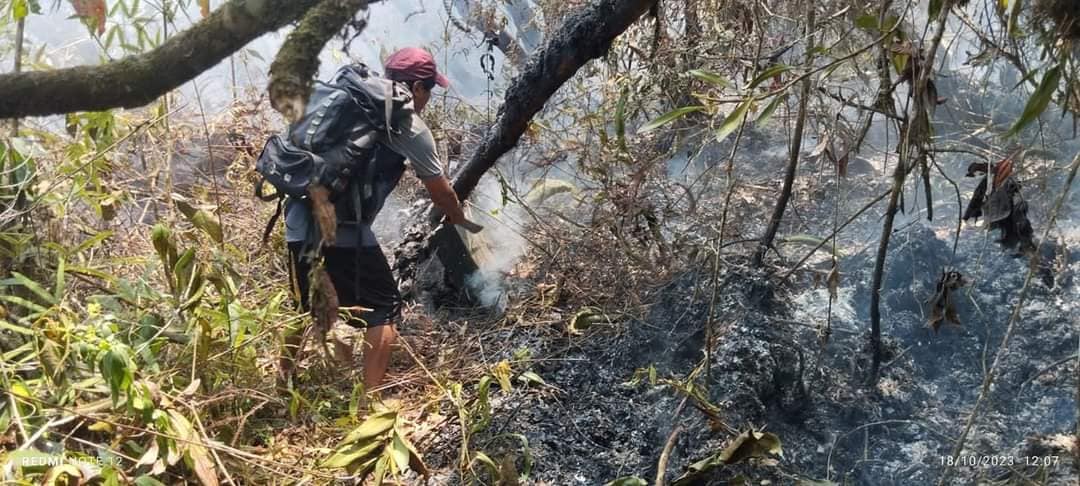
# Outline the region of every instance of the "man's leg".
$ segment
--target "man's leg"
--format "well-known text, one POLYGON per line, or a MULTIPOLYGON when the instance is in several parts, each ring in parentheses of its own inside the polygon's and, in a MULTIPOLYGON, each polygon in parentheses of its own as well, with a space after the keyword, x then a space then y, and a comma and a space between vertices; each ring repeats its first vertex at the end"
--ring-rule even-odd
POLYGON ((397 334, 393 322, 388 322, 382 325, 369 327, 365 332, 364 341, 364 354, 363 361, 365 390, 370 391, 382 385, 389 363, 391 355, 391 348, 396 340, 397 334))

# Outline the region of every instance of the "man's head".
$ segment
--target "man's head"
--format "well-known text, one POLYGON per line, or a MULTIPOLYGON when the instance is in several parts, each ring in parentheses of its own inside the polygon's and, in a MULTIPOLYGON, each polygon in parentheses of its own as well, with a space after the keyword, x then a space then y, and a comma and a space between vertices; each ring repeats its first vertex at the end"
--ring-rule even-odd
POLYGON ((430 98, 431 91, 436 84, 444 88, 449 87, 449 80, 437 71, 434 59, 430 53, 423 49, 414 47, 409 47, 397 51, 388 57, 384 64, 384 70, 387 78, 396 81, 403 82, 409 86, 413 95, 414 108, 417 113, 421 112, 430 98))

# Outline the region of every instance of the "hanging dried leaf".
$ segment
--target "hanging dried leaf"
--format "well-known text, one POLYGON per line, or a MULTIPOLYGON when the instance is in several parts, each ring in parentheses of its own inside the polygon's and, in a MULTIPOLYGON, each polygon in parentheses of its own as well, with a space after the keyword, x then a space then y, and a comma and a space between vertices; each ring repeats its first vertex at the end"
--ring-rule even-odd
POLYGON ((312 272, 311 279, 312 283, 311 311, 316 330, 320 339, 320 343, 324 343, 326 335, 338 317, 339 300, 333 283, 324 267, 319 264, 312 272))
POLYGON ((950 321, 957 325, 961 324, 953 302, 951 298, 951 293, 967 284, 960 272, 955 271, 943 272, 943 273, 936 286, 936 292, 930 301, 931 307, 928 324, 936 333, 944 321, 950 321))
POLYGON ((200 11, 203 18, 207 17, 210 13, 210 4, 209 0, 199 0, 200 11))
POLYGON ((830 299, 836 299, 838 295, 838 288, 840 280, 840 275, 836 263, 834 262, 833 266, 828 276, 827 281, 830 299))
POLYGON ((105 29, 107 13, 107 9, 105 0, 70 0, 75 10, 76 16, 81 17, 92 32, 96 31, 97 35, 105 34, 105 29))

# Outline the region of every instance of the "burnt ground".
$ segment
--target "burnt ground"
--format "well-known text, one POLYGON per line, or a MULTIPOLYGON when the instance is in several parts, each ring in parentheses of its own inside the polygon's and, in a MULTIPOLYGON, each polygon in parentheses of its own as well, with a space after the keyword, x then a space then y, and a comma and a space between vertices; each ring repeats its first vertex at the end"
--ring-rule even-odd
MULTIPOLYGON (((999 248, 981 227, 964 227, 954 256, 952 249, 956 214, 940 207, 935 223, 917 219, 919 212, 899 217, 890 249, 883 293, 884 366, 877 387, 868 387, 869 286, 880 221, 871 215, 841 238, 841 283, 831 309, 831 333, 826 341, 820 336, 830 313, 827 290, 812 275, 824 276, 830 267, 824 250, 786 286, 747 268, 738 250, 725 257, 715 304, 715 346, 709 370, 695 379, 727 428, 718 427, 689 401, 680 409, 684 396, 670 386, 631 382, 637 371, 653 366, 659 378, 684 379, 702 361, 712 278, 705 270, 688 270, 641 296, 649 310, 638 317, 621 316, 574 337, 544 327, 519 326, 499 332, 493 347, 502 358, 525 346, 537 360, 533 368, 548 385, 494 394, 492 425, 472 438, 473 447, 499 460, 508 454, 516 458, 518 472, 528 471, 527 484, 601 484, 622 476, 637 475, 652 484, 662 450, 674 427, 681 426, 667 469, 669 482, 686 471, 687 466, 724 448, 737 432, 752 427, 779 435, 784 457, 718 468, 702 476, 696 484, 725 484, 737 475, 778 485, 826 479, 843 484, 912 485, 935 484, 977 398, 981 383, 1000 345, 1027 270, 1027 261, 999 248), (961 325, 946 324, 935 334, 927 325, 927 301, 944 268, 960 270, 970 282, 954 300, 961 325), (527 438, 528 451, 514 434, 527 438)), ((994 464, 954 468, 948 484, 1075 484, 1078 478, 1073 435, 1077 429, 1076 364, 1070 361, 1047 367, 1076 353, 1080 292, 1073 276, 1080 268, 1080 240, 1067 219, 1063 239, 1044 244, 1045 261, 1056 261, 1033 278, 1027 299, 963 454, 990 458, 994 464), (1049 466, 1034 464, 1031 456, 1052 461, 1049 466)), ((428 461, 443 472, 434 479, 441 483, 460 483, 455 464, 461 437, 447 433, 427 450, 428 461)), ((843 212, 848 215, 883 188, 868 172, 843 212)), ((832 202, 825 198, 816 203, 803 201, 801 219, 831 221, 832 202)), ((1030 201, 1037 236, 1041 236, 1050 199, 1030 201)), ((785 256, 789 265, 807 250, 788 246, 785 256)), ((549 319, 564 326, 569 316, 564 312, 549 319)), ((763 164, 760 174, 764 181, 769 169, 763 164)))

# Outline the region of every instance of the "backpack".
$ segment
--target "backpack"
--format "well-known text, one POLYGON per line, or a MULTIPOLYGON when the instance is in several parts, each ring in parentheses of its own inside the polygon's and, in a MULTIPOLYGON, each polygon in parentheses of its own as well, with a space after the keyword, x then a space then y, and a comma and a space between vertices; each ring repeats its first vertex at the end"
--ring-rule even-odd
POLYGON ((403 85, 375 75, 363 64, 343 66, 329 82, 316 82, 302 117, 291 124, 284 134, 271 136, 257 158, 255 167, 260 176, 255 185, 255 196, 264 201, 277 201, 279 206, 264 230, 263 239, 265 244, 281 214, 285 197, 304 199, 310 186, 316 183, 330 189, 332 201, 344 195, 351 199, 354 218, 358 221, 366 220, 363 201, 371 197, 374 178, 374 147, 381 132, 397 133, 398 122, 412 115, 411 92, 403 85), (267 183, 275 188, 275 193, 267 195, 262 191, 267 183))

